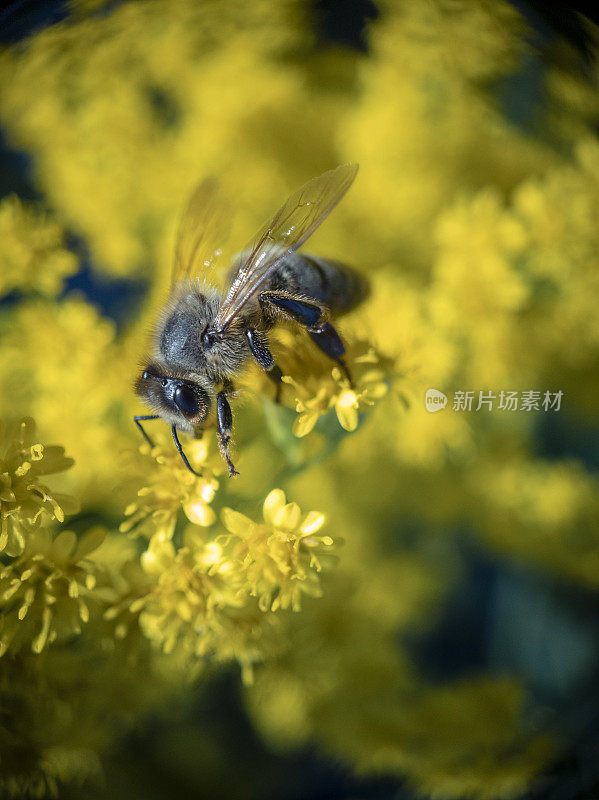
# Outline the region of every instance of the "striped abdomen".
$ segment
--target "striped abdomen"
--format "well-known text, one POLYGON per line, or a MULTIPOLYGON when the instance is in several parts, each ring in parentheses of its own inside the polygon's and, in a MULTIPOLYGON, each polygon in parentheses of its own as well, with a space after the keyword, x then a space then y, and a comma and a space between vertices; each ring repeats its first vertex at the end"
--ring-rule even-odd
POLYGON ((352 309, 367 296, 369 289, 367 281, 364 277, 349 267, 336 261, 327 260, 316 256, 294 254, 284 259, 267 282, 268 291, 282 290, 308 298, 312 298, 329 310, 333 316, 338 316, 352 309))

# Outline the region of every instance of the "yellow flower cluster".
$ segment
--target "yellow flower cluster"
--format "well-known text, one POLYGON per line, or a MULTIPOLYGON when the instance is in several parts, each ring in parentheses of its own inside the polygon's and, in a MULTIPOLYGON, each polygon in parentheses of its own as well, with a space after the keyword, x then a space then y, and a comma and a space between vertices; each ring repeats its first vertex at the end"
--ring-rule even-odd
POLYGON ((64 471, 72 466, 73 460, 64 456, 64 448, 57 446, 45 446, 37 440, 34 420, 30 418, 25 418, 8 429, 0 420, 0 551, 11 557, 21 555, 26 548, 33 533, 53 520, 63 522, 66 514, 72 514, 78 510, 78 503, 68 495, 53 493, 40 481, 40 477, 64 471))
POLYGON ((210 440, 207 434, 202 440, 191 442, 186 451, 191 464, 201 477, 197 478, 187 469, 174 447, 151 447, 147 444, 140 446, 140 452, 144 457, 142 464, 137 466, 143 474, 152 476, 151 482, 138 490, 138 499, 124 510, 128 519, 121 524, 120 531, 138 535, 143 534, 150 538, 157 530, 165 540, 172 538, 180 506, 191 522, 201 526, 211 526, 216 518, 210 505, 219 486, 216 476, 222 474, 224 469, 222 460, 218 452, 211 448, 210 440))
POLYGON ((296 410, 299 414, 293 426, 293 433, 299 437, 306 436, 314 427, 320 416, 333 409, 342 428, 350 432, 357 429, 359 421, 359 410, 365 407, 374 405, 375 401, 386 396, 391 375, 382 368, 380 356, 371 347, 368 352, 350 359, 350 372, 345 373, 338 367, 333 367, 327 377, 309 376, 301 382, 290 376, 284 376, 283 381, 290 384, 296 392, 296 410))
POLYGON ((256 523, 230 508, 225 508, 222 514, 224 526, 233 535, 226 540, 229 545, 234 541, 231 558, 244 570, 244 579, 251 595, 257 597, 259 606, 262 611, 292 608, 295 612, 301 610, 301 592, 318 597, 321 593, 320 584, 317 574, 321 569, 320 557, 333 545, 332 537, 317 535, 324 522, 324 514, 312 511, 303 517, 297 503, 286 504, 285 494, 276 488, 268 494, 263 507, 264 524, 256 523))
POLYGON ((85 237, 95 258, 107 269, 120 275, 139 271, 143 264, 172 252, 170 224, 195 180, 209 169, 220 176, 230 168, 233 153, 239 168, 228 175, 231 187, 243 192, 239 165, 245 165, 253 195, 260 194, 265 217, 273 197, 278 201, 283 182, 271 175, 266 185, 263 180, 269 149, 267 138, 273 135, 271 112, 276 107, 280 123, 289 127, 289 149, 302 137, 289 124, 298 90, 291 70, 274 73, 270 63, 307 38, 293 22, 301 16, 301 5, 295 2, 246 4, 237 0, 222 3, 190 0, 154 0, 149 6, 129 2, 100 15, 83 16, 76 24, 54 27, 29 40, 26 54, 12 49, 0 55, 0 113, 21 146, 35 150, 37 173, 51 204, 77 233, 85 237), (260 164, 249 158, 248 145, 260 138, 265 153, 260 164), (37 92, 44 107, 31 101, 34 85, 37 92), (133 182, 122 178, 135 175, 133 182))
POLYGON ((139 615, 140 626, 144 633, 166 653, 171 653, 177 645, 195 656, 210 655, 218 660, 227 660, 232 655, 240 661, 245 679, 252 681, 252 662, 265 656, 258 644, 272 624, 271 615, 280 609, 301 610, 301 594, 321 596, 319 575, 323 555, 333 547, 333 539, 318 534, 325 516, 313 511, 303 517, 296 503, 286 504, 284 492, 273 489, 264 502, 264 524, 256 523, 233 509, 223 508, 222 520, 230 535, 208 535, 195 526, 186 528, 181 548, 176 546, 160 526, 141 556, 141 565, 151 580, 147 591, 131 603, 129 611, 139 615))
POLYGON ((220 565, 215 569, 214 564, 219 555, 220 549, 216 543, 198 540, 198 534, 194 531, 185 534, 182 547, 176 549, 172 542, 158 535, 153 537, 141 560, 144 570, 157 581, 145 597, 134 604, 131 609, 134 613, 141 608, 140 623, 145 634, 154 641, 159 642, 166 654, 172 652, 179 639, 185 637, 192 642, 191 652, 198 656, 206 654, 213 648, 217 632, 222 626, 221 618, 228 607, 240 607, 244 601, 239 592, 241 586, 238 575, 230 574, 230 565, 220 565))
MULTIPOLYGON (((216 520, 205 516, 218 484, 213 474, 224 471, 205 442, 194 442, 188 450, 191 461, 203 477, 179 472, 179 461, 160 447, 142 446, 141 451, 154 482, 139 492, 139 503, 125 526, 141 528, 150 541, 142 553, 114 549, 115 539, 106 541, 106 528, 93 526, 80 536, 68 529, 55 534, 47 525, 64 520, 64 508, 73 513, 77 506, 39 483, 39 475, 63 470, 72 465, 61 447, 48 447, 36 441, 34 421, 27 417, 3 434, 1 454, 3 519, 8 522, 4 563, 0 571, 0 656, 15 658, 38 655, 49 646, 66 646, 85 626, 101 647, 119 658, 115 645, 118 641, 137 662, 143 657, 140 636, 145 637, 169 657, 176 649, 194 675, 202 659, 238 660, 246 683, 252 682, 254 664, 280 649, 280 611, 291 607, 299 611, 301 594, 321 596, 319 574, 334 540, 319 533, 325 517, 315 511, 303 516, 296 503, 287 504, 282 490, 271 491, 264 504, 264 524, 258 524, 227 507, 221 514, 228 533, 207 535, 204 528, 216 520), (181 547, 172 543, 178 509, 183 508, 192 524, 183 532, 181 547)), ((10 786, 55 786, 54 753, 47 752, 42 771, 12 778, 10 786)), ((81 754, 86 772, 98 768, 92 754, 81 754)), ((64 752, 72 778, 77 748, 64 752)))
POLYGON ((89 599, 96 584, 94 565, 86 558, 103 542, 104 530, 92 529, 78 541, 75 532, 66 530, 54 537, 50 531, 43 529, 33 532, 28 538, 27 545, 20 556, 0 571, 0 595, 2 622, 0 633, 0 656, 8 650, 15 651, 25 644, 30 645, 33 653, 40 653, 47 644, 81 632, 81 624, 89 621, 89 599))
MULTIPOLYGON (((307 436, 314 428, 319 418, 333 410, 341 427, 348 432, 356 431, 359 424, 359 412, 373 405, 389 393, 390 387, 399 392, 400 375, 395 359, 388 357, 373 347, 367 339, 351 338, 344 360, 346 370, 334 365, 313 345, 302 331, 282 329, 276 332, 275 349, 277 363, 283 371, 283 384, 280 401, 294 407, 298 415, 293 425, 293 434, 300 438, 307 436), (287 385, 292 391, 286 390, 287 385)), ((263 395, 272 396, 273 390, 265 376, 254 373, 245 376, 245 386, 263 395)))
POLYGON ((42 210, 28 208, 15 195, 4 198, 0 203, 0 237, 4 243, 0 255, 0 296, 16 288, 29 292, 56 295, 62 288, 64 278, 75 271, 77 267, 76 257, 64 248, 64 235, 59 225, 42 210))
POLYGON ((115 497, 114 486, 128 475, 121 465, 121 452, 132 443, 128 432, 133 404, 128 392, 135 361, 129 354, 125 344, 116 345, 114 326, 81 298, 69 298, 56 303, 33 299, 6 311, 0 320, 0 368, 3 390, 0 394, 0 416, 5 419, 19 418, 25 408, 36 420, 44 440, 60 441, 78 464, 78 470, 70 472, 64 481, 69 490, 85 503, 112 503, 115 497))

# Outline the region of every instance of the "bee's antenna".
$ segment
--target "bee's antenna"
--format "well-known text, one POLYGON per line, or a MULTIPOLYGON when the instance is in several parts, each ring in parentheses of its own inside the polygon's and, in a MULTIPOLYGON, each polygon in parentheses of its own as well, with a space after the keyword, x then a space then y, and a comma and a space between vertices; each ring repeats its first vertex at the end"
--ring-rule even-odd
POLYGON ((183 450, 177 434, 176 424, 173 424, 171 429, 174 441, 176 445, 178 451, 185 465, 190 472, 196 476, 200 478, 200 474, 193 469, 190 464, 183 450))

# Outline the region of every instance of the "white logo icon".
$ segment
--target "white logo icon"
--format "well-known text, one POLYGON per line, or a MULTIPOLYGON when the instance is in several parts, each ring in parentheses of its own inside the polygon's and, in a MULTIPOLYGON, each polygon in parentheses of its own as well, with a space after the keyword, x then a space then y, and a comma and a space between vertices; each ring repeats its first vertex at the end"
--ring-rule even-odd
POLYGON ((427 411, 434 413, 440 411, 446 407, 448 400, 447 396, 441 391, 431 388, 426 391, 425 398, 425 404, 427 411))

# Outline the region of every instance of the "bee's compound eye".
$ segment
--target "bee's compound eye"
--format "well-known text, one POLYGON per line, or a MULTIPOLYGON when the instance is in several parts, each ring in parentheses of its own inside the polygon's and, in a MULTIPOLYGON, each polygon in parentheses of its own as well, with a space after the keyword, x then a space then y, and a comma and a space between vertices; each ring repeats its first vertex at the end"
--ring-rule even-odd
POLYGON ((199 411, 199 404, 197 396, 192 389, 186 386, 180 386, 176 388, 173 399, 177 407, 186 418, 191 418, 196 416, 199 411))

